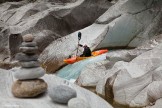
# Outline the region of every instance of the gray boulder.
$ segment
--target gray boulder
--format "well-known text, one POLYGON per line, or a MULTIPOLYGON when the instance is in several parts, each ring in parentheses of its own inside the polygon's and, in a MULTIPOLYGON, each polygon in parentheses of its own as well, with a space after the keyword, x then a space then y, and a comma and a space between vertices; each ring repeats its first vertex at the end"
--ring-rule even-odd
POLYGON ((53 86, 53 88, 49 89, 49 95, 52 100, 53 101, 59 103, 63 103, 64 104, 68 103, 69 100, 76 97, 77 95, 76 91, 72 88, 66 85, 55 85, 57 86, 53 86))
POLYGON ((118 2, 109 9, 101 16, 96 20, 96 23, 101 24, 109 24, 110 26, 109 31, 104 39, 97 48, 108 47, 126 47, 124 46, 132 47, 136 47, 143 43, 145 41, 149 39, 161 30, 158 28, 161 26, 160 23, 162 19, 161 4, 162 4, 161 0, 154 1, 152 2, 149 0, 143 0, 139 1, 131 0, 119 0, 118 2), (157 8, 158 6, 158 10, 157 8))
POLYGON ((91 87, 95 87, 100 79, 101 79, 106 75, 105 70, 106 72, 106 66, 110 65, 109 64, 109 61, 103 61, 94 63, 88 65, 82 70, 80 75, 79 78, 78 78, 76 83, 81 86, 91 87))
POLYGON ((113 99, 118 103, 125 105, 128 105, 132 107, 142 107, 148 105, 150 102, 149 98, 147 94, 147 91, 149 87, 147 87, 152 81, 154 77, 153 76, 154 70, 160 66, 161 66, 162 61, 162 57, 160 55, 162 54, 161 50, 162 46, 160 44, 160 46, 144 53, 140 55, 134 59, 130 62, 129 63, 119 62, 116 63, 111 70, 107 70, 107 73, 105 77, 101 80, 99 82, 97 86, 97 92, 104 95, 109 96, 113 99), (112 93, 113 91, 113 95, 109 95, 112 93))

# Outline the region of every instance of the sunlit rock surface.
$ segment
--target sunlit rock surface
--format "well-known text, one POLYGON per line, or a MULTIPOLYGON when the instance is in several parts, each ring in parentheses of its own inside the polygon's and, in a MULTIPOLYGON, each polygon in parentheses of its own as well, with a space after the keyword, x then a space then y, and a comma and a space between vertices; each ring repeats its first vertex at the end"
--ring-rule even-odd
MULTIPOLYGON (((9 46, 7 41, 11 34, 19 34, 24 35, 29 33, 31 34, 35 34, 35 37, 40 37, 35 39, 35 41, 39 42, 46 37, 47 37, 43 42, 42 46, 38 45, 40 46, 40 53, 46 47, 54 40, 69 34, 73 32, 88 26, 91 24, 101 15, 113 4, 106 0, 95 1, 93 0, 87 1, 89 0, 69 0, 65 1, 59 0, 52 1, 50 0, 46 1, 46 0, 39 1, 33 0, 30 1, 26 0, 27 1, 15 2, 8 2, 1 4, 0 5, 0 51, 3 51, 1 61, 3 60, 10 55, 8 48, 17 50, 16 49, 20 40, 15 39, 11 40, 15 42, 15 44, 11 44, 9 41, 9 46), (50 32, 51 33, 46 33, 46 31, 50 32), (51 39, 51 34, 53 34, 52 38, 51 39), (41 36, 42 34, 46 36, 41 36)), ((15 53, 12 49, 11 51, 10 49, 11 53, 15 53)))
MULTIPOLYGON (((0 80, 1 84, 0 89, 1 87, 0 98, 1 102, 0 106, 1 108, 5 108, 9 106, 9 107, 11 106, 27 108, 35 108, 39 107, 40 108, 44 108, 48 106, 50 108, 54 108, 52 107, 59 108, 68 108, 67 105, 64 105, 51 102, 53 101, 49 98, 48 93, 48 92, 45 94, 41 96, 35 98, 25 99, 20 99, 14 98, 11 92, 11 86, 13 82, 15 79, 13 78, 12 71, 8 71, 0 69, 0 80)), ((79 87, 73 84, 71 84, 69 85, 75 89, 77 93, 77 97, 84 98, 82 99, 88 100, 88 102, 92 108, 114 108, 111 106, 105 101, 93 93, 89 92, 89 91, 79 87)), ((53 75, 47 75, 43 76, 44 81, 46 81, 48 85, 49 89, 54 85, 64 84, 65 81, 53 75)))
MULTIPOLYGON (((154 96, 156 97, 156 95, 152 94, 150 94, 156 92, 154 91, 153 90, 149 88, 153 86, 149 85, 151 84, 153 80, 153 76, 158 75, 152 75, 158 70, 154 70, 157 68, 161 66, 162 60, 162 55, 161 57, 162 52, 161 50, 162 46, 160 44, 160 46, 144 53, 140 55, 134 59, 130 62, 118 62, 114 65, 112 69, 108 70, 107 69, 107 73, 103 79, 98 82, 97 89, 96 89, 98 93, 103 95, 110 96, 112 96, 109 98, 114 98, 114 100, 118 103, 125 105, 128 105, 132 107, 142 107, 147 105, 151 102, 149 99, 154 96), (146 92, 150 89, 150 93, 149 94, 146 92), (109 94, 113 92, 113 96, 109 94), (110 89, 112 89, 112 92, 110 92, 110 89)), ((158 97, 157 98, 153 98, 155 101, 158 97)))
MULTIPOLYGON (((48 73, 54 72, 59 69, 59 67, 63 66, 65 63, 62 61, 70 56, 68 55, 76 55, 76 50, 78 46, 78 32, 75 32, 65 37, 58 39, 57 40, 52 42, 52 44, 51 44, 44 50, 40 56, 40 60, 44 67, 48 73)), ((81 30, 80 31, 82 34, 82 39, 80 40, 80 44, 87 44, 91 49, 92 50, 104 39, 106 32, 107 34, 108 25, 96 24, 92 24, 92 25, 81 30), (92 33, 93 31, 93 35, 92 33)), ((81 52, 77 53, 80 54, 81 54, 81 52)))
POLYGON ((105 24, 109 24, 109 31, 104 39, 97 48, 108 47, 120 47, 124 46, 135 47, 139 45, 146 40, 153 36, 159 31, 159 27, 161 27, 160 21, 161 23, 162 17, 161 4, 162 4, 161 0, 154 1, 152 0, 142 0, 138 1, 134 0, 119 0, 119 2, 118 2, 109 9, 101 16, 96 21, 96 23, 105 24))
MULTIPOLYGON (((97 19, 95 23, 88 27, 81 30, 80 30, 83 34, 82 38, 80 43, 88 44, 92 50, 97 49, 111 47, 136 47, 140 45, 144 42, 160 32, 159 27, 161 27, 162 14, 160 4, 162 4, 160 0, 156 1, 143 0, 139 1, 127 0, 119 0, 116 4, 112 6, 102 15, 97 19)), ((45 66, 48 72, 55 72, 60 66, 64 65, 62 61, 64 59, 71 55, 76 51, 77 47, 77 32, 75 32, 63 38, 57 40, 47 47, 40 58, 40 59, 45 66), (56 65, 53 67, 49 65, 49 64, 56 65), (65 49, 65 46, 70 48, 65 49)))

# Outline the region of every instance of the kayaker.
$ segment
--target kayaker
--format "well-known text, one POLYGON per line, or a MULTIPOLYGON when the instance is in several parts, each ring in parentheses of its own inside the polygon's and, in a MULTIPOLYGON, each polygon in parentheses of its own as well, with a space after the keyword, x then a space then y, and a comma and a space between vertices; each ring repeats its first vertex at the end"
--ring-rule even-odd
POLYGON ((91 51, 89 47, 85 44, 84 46, 80 44, 78 44, 79 46, 84 48, 83 54, 80 55, 80 57, 87 57, 91 56, 91 51))

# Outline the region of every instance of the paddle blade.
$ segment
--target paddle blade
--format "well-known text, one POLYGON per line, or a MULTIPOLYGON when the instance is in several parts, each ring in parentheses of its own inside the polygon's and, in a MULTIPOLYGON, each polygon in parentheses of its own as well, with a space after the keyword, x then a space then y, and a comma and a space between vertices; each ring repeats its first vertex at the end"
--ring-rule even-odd
POLYGON ((78 32, 78 40, 82 39, 81 38, 81 32, 78 32))

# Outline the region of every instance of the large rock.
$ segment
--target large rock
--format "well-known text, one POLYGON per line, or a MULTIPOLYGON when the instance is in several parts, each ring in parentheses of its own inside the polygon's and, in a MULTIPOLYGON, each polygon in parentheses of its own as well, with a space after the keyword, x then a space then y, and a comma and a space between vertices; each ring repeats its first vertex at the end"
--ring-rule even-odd
MULTIPOLYGON (((64 59, 69 57, 69 55, 73 55, 76 54, 78 39, 77 37, 78 33, 79 32, 75 32, 65 37, 58 39, 51 44, 44 50, 40 56, 40 60, 43 65, 43 67, 45 67, 47 72, 54 72, 60 68, 61 65, 62 67, 65 63, 63 61, 64 59)), ((80 31, 82 34, 82 39, 80 41, 81 45, 82 44, 86 43, 91 49, 92 50, 103 40, 106 33, 107 33, 108 25, 94 24, 80 31), (92 31, 93 33, 93 34, 91 33, 92 31)))
POLYGON ((55 86, 51 89, 49 89, 49 96, 51 97, 52 101, 59 103, 67 104, 69 100, 76 97, 77 95, 76 91, 72 88, 66 85, 57 85, 55 86))
MULTIPOLYGON (((2 37, 1 35, 0 38, 3 37, 0 41, 4 42, 2 46, 3 49, 7 50, 8 48, 8 44, 7 40, 11 33, 12 34, 19 34, 24 35, 30 33, 35 34, 39 33, 40 35, 44 34, 43 35, 47 36, 53 34, 59 34, 57 35, 53 35, 51 40, 50 36, 49 38, 45 40, 44 41, 44 36, 43 37, 39 37, 38 41, 43 40, 43 44, 41 46, 38 42, 38 46, 40 46, 40 52, 54 40, 58 38, 58 36, 61 37, 80 29, 86 27, 91 24, 102 14, 112 5, 109 1, 105 0, 96 1, 92 0, 75 0, 61 1, 61 4, 58 0, 52 1, 48 1, 44 0, 46 1, 38 1, 30 3, 24 2, 26 3, 13 2, 15 3, 5 3, 0 6, 0 20, 1 20, 3 24, 0 24, 0 30, 3 29, 1 33, 2 33, 2 37), (45 33, 49 31, 52 33, 45 33), (50 38, 50 42, 49 39, 50 38)), ((16 45, 10 45, 11 49, 17 48, 14 46, 16 45)), ((15 44, 20 40, 15 39, 15 44)), ((1 49, 1 45, 0 43, 0 47, 1 49)))
MULTIPOLYGON (((161 44, 160 47, 155 48, 140 55, 128 63, 121 62, 117 62, 111 70, 107 70, 107 73, 103 80, 99 81, 98 85, 97 86, 97 92, 100 94, 108 96, 112 96, 109 98, 114 98, 114 100, 118 103, 125 105, 128 105, 132 107, 140 107, 148 105, 150 101, 149 102, 149 98, 147 94, 148 87, 147 87, 152 81, 155 75, 157 76, 156 74, 152 76, 153 70, 157 68, 161 65, 162 61, 162 57, 160 55, 162 54, 161 50, 162 48, 161 44), (114 96, 110 95, 112 93, 111 90, 113 90, 113 95, 114 96)), ((158 70, 154 71, 157 72, 158 70)))
POLYGON ((123 61, 127 62, 131 61, 134 57, 131 56, 129 52, 133 51, 131 50, 115 50, 117 51, 112 51, 108 53, 107 54, 106 58, 110 61, 115 63, 115 62, 119 61, 123 61))
POLYGON ((34 38, 35 36, 34 40, 37 44, 38 48, 38 53, 40 53, 53 41, 59 38, 61 38, 61 35, 58 34, 50 30, 42 30, 44 31, 40 31, 33 34, 34 38))
POLYGON ((105 70, 106 72, 106 66, 109 65, 109 61, 103 61, 99 62, 93 63, 89 65, 88 65, 82 70, 80 75, 78 79, 77 80, 77 84, 81 86, 87 86, 85 87, 90 86, 95 87, 100 79, 101 79, 106 75, 105 70))
POLYGON ((43 93, 47 90, 47 83, 43 81, 45 80, 39 79, 34 79, 36 80, 32 80, 20 81, 19 80, 14 83, 12 87, 12 92, 15 97, 23 98, 26 97, 34 97, 39 95, 43 93))
POLYGON ((109 31, 104 39, 97 48, 108 47, 123 47, 127 46, 132 47, 136 47, 138 46, 148 39, 153 36, 160 31, 162 31, 158 28, 161 27, 160 23, 162 19, 161 4, 162 4, 161 0, 157 0, 155 6, 154 3, 149 0, 143 0, 139 1, 133 0, 119 0, 119 2, 118 2, 109 9, 101 16, 96 20, 96 23, 103 24, 109 24, 110 26, 109 31), (115 21, 114 25, 110 23, 113 21, 115 21))

